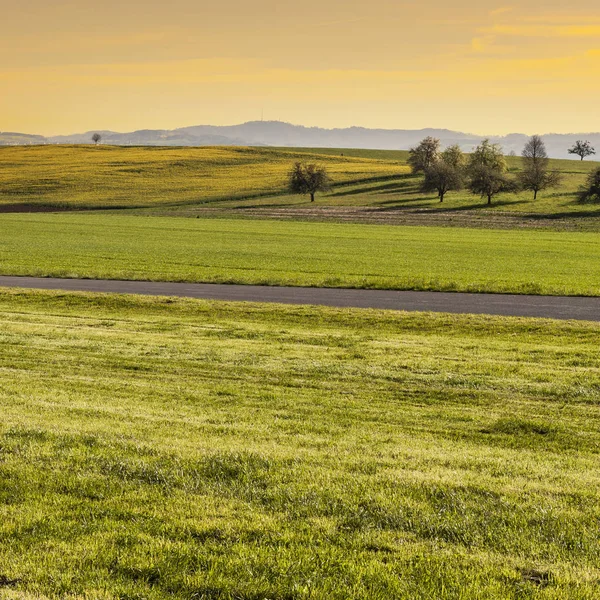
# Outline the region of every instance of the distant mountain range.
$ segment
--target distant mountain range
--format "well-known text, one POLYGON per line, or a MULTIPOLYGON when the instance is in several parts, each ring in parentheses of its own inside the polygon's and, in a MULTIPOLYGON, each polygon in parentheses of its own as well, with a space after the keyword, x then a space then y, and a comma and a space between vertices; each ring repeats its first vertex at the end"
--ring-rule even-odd
MULTIPOLYGON (((213 126, 205 125, 188 127, 172 130, 141 130, 128 133, 119 133, 111 131, 94 131, 78 134, 48 137, 15 133, 0 132, 0 145, 73 144, 90 144, 93 133, 100 133, 103 144, 155 146, 214 146, 218 145, 241 146, 260 146, 407 150, 426 136, 438 137, 444 146, 458 144, 468 152, 486 136, 482 136, 442 129, 394 130, 354 127, 339 129, 327 129, 315 127, 307 127, 276 121, 254 121, 232 126, 213 126)), ((557 158, 574 158, 566 152, 577 139, 589 140, 598 150, 600 157, 600 133, 578 133, 574 134, 547 134, 543 136, 550 156, 557 158)), ((487 136, 491 140, 502 145, 506 154, 513 152, 520 153, 529 136, 517 133, 504 136, 487 136)))

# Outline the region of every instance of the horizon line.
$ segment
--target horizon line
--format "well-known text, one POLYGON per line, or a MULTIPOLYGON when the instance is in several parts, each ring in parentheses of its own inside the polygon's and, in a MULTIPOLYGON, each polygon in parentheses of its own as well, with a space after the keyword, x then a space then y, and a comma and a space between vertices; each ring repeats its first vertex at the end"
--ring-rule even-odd
POLYGON ((306 129, 317 129, 327 131, 341 131, 353 129, 359 129, 367 131, 396 132, 415 132, 431 130, 445 131, 469 136, 485 138, 505 138, 514 135, 530 136, 535 135, 547 136, 556 135, 600 135, 600 131, 572 131, 566 132, 550 131, 534 134, 528 132, 512 131, 506 134, 492 133, 478 133, 443 127, 435 127, 431 126, 414 128, 394 128, 369 127, 361 125, 351 125, 344 127, 326 127, 318 125, 307 125, 274 119, 266 120, 255 119, 247 121, 222 125, 203 123, 196 125, 187 125, 170 129, 149 127, 122 131, 110 129, 90 129, 68 133, 60 133, 49 135, 37 133, 28 133, 24 131, 6 131, 0 130, 0 134, 13 134, 33 136, 39 136, 46 139, 58 137, 67 137, 97 133, 126 135, 146 131, 160 131, 171 132, 183 130, 195 127, 211 127, 218 128, 237 127, 250 124, 279 124, 306 129))

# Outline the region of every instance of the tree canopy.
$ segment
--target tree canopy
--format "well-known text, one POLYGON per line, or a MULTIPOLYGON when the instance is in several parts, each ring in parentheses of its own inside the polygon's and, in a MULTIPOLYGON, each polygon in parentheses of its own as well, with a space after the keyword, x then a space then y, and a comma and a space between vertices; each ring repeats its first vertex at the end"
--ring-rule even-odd
POLYGON ((441 154, 441 159, 445 164, 460 170, 464 169, 466 165, 466 161, 465 156, 458 144, 447 147, 441 154))
POLYGON ((579 200, 582 202, 600 202, 600 167, 590 173, 585 184, 580 191, 579 196, 579 200))
POLYGON ((331 180, 327 172, 326 168, 315 164, 304 164, 298 161, 294 165, 289 175, 288 186, 291 193, 305 195, 309 194, 311 198, 311 202, 314 202, 316 193, 322 191, 327 191, 331 186, 331 180))
POLYGON ((544 142, 540 136, 534 135, 530 139, 525 146, 522 153, 523 170, 519 174, 518 178, 521 188, 525 190, 533 191, 534 195, 535 200, 539 192, 548 188, 554 187, 560 183, 561 177, 559 173, 549 171, 549 159, 544 142))
POLYGON ((431 137, 427 137, 419 143, 419 145, 410 149, 408 161, 413 173, 423 173, 434 163, 439 159, 441 140, 431 137))
POLYGON ((502 148, 497 144, 493 144, 488 140, 484 140, 473 152, 470 156, 468 168, 469 180, 468 186, 471 192, 487 199, 487 203, 491 204, 493 197, 500 193, 508 191, 516 191, 516 182, 507 175, 507 164, 503 154, 502 148))
POLYGON ((442 203, 446 194, 450 191, 458 191, 462 189, 464 184, 463 171, 441 159, 430 166, 425 172, 425 176, 421 191, 428 192, 436 191, 442 203))
POLYGON ((482 167, 489 168, 504 173, 507 171, 507 165, 502 148, 499 144, 493 144, 487 139, 474 149, 474 150, 469 159, 469 168, 470 170, 482 167))
POLYGON ((464 185, 464 181, 465 159, 461 149, 457 144, 448 148, 440 154, 438 154, 436 158, 424 171, 425 175, 421 189, 426 193, 436 191, 442 203, 446 194, 450 191, 458 191, 462 189, 464 185))
POLYGON ((568 153, 579 156, 582 161, 587 157, 596 154, 596 151, 589 141, 578 140, 573 147, 568 150, 568 153))

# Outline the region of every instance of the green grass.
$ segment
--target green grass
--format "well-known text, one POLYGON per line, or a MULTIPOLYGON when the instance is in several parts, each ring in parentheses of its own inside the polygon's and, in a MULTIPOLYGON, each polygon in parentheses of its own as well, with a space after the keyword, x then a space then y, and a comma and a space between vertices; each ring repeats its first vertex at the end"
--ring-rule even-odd
MULTIPOLYGON (((494 227, 493 220, 507 214, 522 219, 526 216, 537 217, 536 226, 559 227, 558 219, 569 219, 569 227, 600 229, 600 207, 578 204, 575 194, 591 169, 597 168, 598 163, 561 160, 553 160, 551 166, 563 174, 563 183, 559 189, 543 192, 535 203, 530 192, 497 196, 492 207, 466 191, 449 194, 442 205, 434 195, 420 193, 421 177, 412 175, 406 163, 407 151, 212 147, 208 148, 114 147, 106 146, 35 146, 30 147, 0 147, 0 210, 115 209, 132 209, 178 215, 194 215, 208 211, 247 213, 255 210, 266 216, 287 211, 297 219, 312 218, 315 210, 326 208, 343 210, 368 208, 371 216, 384 221, 405 214, 417 214, 418 224, 426 224, 438 214, 453 215, 447 224, 464 225, 466 220, 481 217, 483 225, 494 227), (315 205, 307 197, 286 195, 286 175, 296 159, 322 163, 330 171, 335 187, 328 193, 318 195, 315 205)), ((516 174, 521 164, 520 158, 508 157, 511 173, 516 174)), ((343 216, 333 211, 318 214, 320 218, 338 219, 343 216)))
MULTIPOLYGON (((0 147, 0 208, 14 206, 52 209, 113 208, 195 205, 220 200, 244 199, 282 193, 285 189, 287 174, 295 161, 305 159, 307 155, 290 150, 226 147, 188 148, 170 148, 91 146, 34 146, 30 147, 0 147)), ((408 172, 408 167, 396 161, 320 155, 315 159, 325 165, 338 184, 384 178, 408 172)))
POLYGON ((0 294, 0 598, 31 598, 315 600, 595 599, 600 595, 598 524, 600 517, 600 365, 597 324, 460 316, 211 303, 180 300, 5 291, 0 294))
MULTIPOLYGON (((250 199, 231 200, 227 199, 211 204, 211 208, 218 207, 225 209, 261 208, 265 210, 271 208, 303 208, 307 211, 316 207, 330 207, 343 208, 366 207, 379 212, 381 217, 392 216, 398 212, 417 211, 426 212, 426 216, 441 212, 455 214, 456 218, 467 217, 473 212, 489 216, 506 213, 522 216, 526 215, 553 217, 545 223, 550 227, 557 218, 579 218, 585 228, 585 220, 593 219, 596 228, 600 213, 600 206, 578 203, 576 194, 591 170, 599 167, 598 163, 567 160, 551 160, 551 168, 561 173, 563 178, 560 187, 542 192, 534 202, 532 192, 523 192, 499 195, 494 198, 492 206, 487 206, 487 200, 473 195, 467 190, 449 193, 442 204, 435 194, 425 194, 420 191, 422 176, 404 172, 383 181, 344 182, 327 193, 317 196, 317 202, 313 206, 303 197, 281 194, 250 199)), ((389 161, 395 159, 401 164, 405 164, 407 152, 379 151, 344 151, 346 156, 354 156, 389 161)), ((511 175, 515 176, 521 168, 521 158, 507 157, 511 175)), ((331 156, 339 156, 339 150, 331 151, 331 156)), ((310 155, 317 150, 307 150, 306 154, 310 155)))
POLYGON ((313 286, 581 295, 600 295, 600 246, 597 234, 589 233, 414 227, 228 219, 183 219, 80 213, 18 214, 0 216, 0 274, 46 276, 313 286))

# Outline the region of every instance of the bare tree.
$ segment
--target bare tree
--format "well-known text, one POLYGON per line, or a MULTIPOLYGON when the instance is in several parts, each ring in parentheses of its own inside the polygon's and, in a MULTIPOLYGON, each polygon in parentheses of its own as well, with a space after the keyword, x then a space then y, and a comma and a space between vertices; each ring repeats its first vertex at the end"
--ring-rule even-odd
POLYGON ((569 154, 580 156, 582 162, 586 157, 597 154, 594 148, 589 141, 578 140, 573 147, 568 150, 569 154))
POLYGON ((585 186, 582 187, 579 193, 579 200, 582 202, 600 202, 600 168, 590 173, 587 179, 585 186))
POLYGON ((304 164, 297 162, 293 167, 289 175, 288 182, 288 188, 290 192, 304 195, 309 194, 311 198, 311 202, 315 202, 315 193, 325 191, 331 189, 331 180, 325 167, 319 166, 315 164, 304 164))
POLYGON ((489 140, 484 140, 471 154, 468 167, 469 181, 468 187, 472 193, 481 195, 482 198, 486 196, 488 205, 490 205, 494 196, 502 192, 513 191, 517 189, 516 183, 507 174, 507 165, 501 147, 497 144, 490 143, 489 140))
POLYGON ((101 141, 102 137, 99 133, 94 133, 92 136, 92 140, 96 145, 101 141))
POLYGON ((410 149, 408 161, 413 173, 425 172, 432 164, 438 160, 440 152, 440 140, 432 137, 427 137, 416 147, 410 149))
POLYGON ((518 180, 522 189, 534 192, 534 200, 537 199, 538 192, 557 186, 561 180, 561 175, 557 172, 553 172, 549 171, 549 159, 544 142, 540 136, 534 135, 527 143, 524 148, 522 154, 523 169, 518 176, 518 180))

